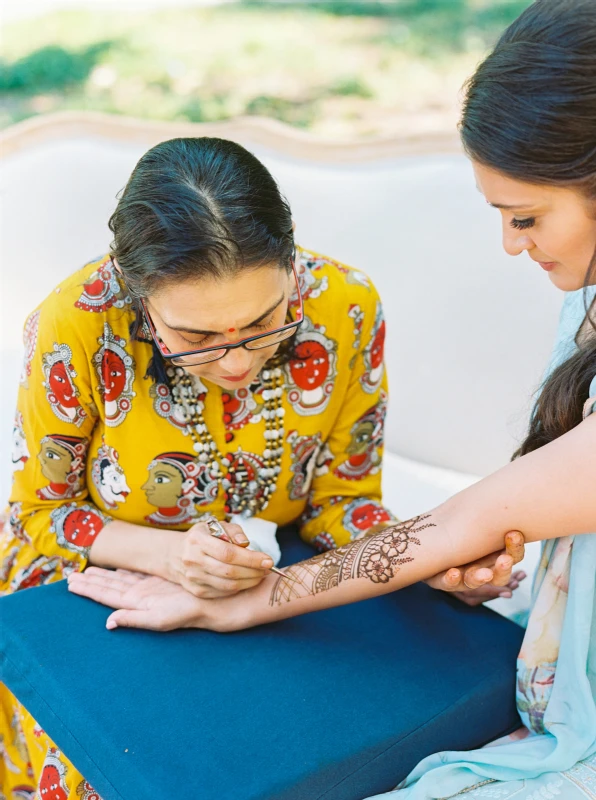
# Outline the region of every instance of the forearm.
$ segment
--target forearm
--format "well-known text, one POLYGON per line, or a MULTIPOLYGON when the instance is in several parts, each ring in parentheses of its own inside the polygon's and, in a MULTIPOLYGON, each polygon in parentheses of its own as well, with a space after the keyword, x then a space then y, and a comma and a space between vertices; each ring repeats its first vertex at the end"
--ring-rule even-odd
POLYGON ((529 541, 596 531, 596 419, 590 418, 565 436, 506 467, 455 496, 428 514, 393 526, 382 532, 286 568, 287 578, 270 577, 256 589, 246 593, 243 599, 244 626, 259 624, 387 593, 427 578, 455 564, 470 562, 500 548, 507 530, 520 530, 529 541))
POLYGON ((182 532, 150 528, 118 520, 113 520, 104 527, 94 542, 89 553, 89 564, 114 569, 118 568, 131 570, 159 576, 173 581, 173 553, 176 544, 181 542, 186 533, 182 532))

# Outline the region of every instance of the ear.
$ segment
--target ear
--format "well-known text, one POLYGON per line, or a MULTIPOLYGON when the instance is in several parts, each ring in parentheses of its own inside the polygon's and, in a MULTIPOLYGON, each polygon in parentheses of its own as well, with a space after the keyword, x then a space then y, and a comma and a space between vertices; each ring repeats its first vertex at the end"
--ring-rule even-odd
POLYGON ((296 230, 296 224, 294 220, 292 218, 292 229, 294 233, 296 230))

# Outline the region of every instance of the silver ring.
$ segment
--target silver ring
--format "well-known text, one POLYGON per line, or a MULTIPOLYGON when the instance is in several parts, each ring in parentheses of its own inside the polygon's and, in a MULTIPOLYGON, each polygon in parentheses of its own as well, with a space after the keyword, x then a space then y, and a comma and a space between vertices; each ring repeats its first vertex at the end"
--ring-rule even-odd
POLYGON ((211 515, 204 520, 209 530, 210 534, 218 538, 228 539, 227 535, 223 527, 219 521, 215 516, 211 515))

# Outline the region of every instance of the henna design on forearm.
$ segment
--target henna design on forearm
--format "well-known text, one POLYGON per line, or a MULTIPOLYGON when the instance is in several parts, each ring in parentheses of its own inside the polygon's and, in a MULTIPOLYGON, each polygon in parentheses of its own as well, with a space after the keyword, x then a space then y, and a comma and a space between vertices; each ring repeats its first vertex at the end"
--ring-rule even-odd
POLYGON ((366 578, 375 583, 386 583, 393 578, 399 570, 400 565, 414 560, 413 556, 404 556, 410 545, 420 545, 420 540, 415 535, 428 528, 435 527, 435 523, 426 521, 432 516, 428 514, 389 526, 381 532, 367 535, 337 549, 326 552, 284 569, 290 578, 279 577, 272 589, 270 605, 279 604, 310 595, 314 595, 338 586, 341 582, 357 578, 366 578))

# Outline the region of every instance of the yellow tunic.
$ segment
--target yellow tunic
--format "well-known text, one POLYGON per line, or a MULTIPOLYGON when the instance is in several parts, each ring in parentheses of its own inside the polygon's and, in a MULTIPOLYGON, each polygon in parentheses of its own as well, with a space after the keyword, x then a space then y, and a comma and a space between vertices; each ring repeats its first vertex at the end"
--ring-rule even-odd
MULTIPOLYGON (((106 255, 71 275, 30 315, 25 324, 25 355, 14 427, 14 481, 7 524, 3 532, 0 573, 0 592, 6 593, 56 580, 84 567, 92 541, 111 519, 167 529, 186 530, 208 512, 223 519, 242 491, 260 499, 266 444, 266 387, 261 377, 249 388, 230 392, 195 378, 193 388, 209 432, 232 476, 243 475, 243 485, 231 485, 227 501, 220 481, 214 481, 207 465, 201 461, 170 387, 145 377, 152 354, 151 342, 130 337, 129 328, 134 319, 131 301, 106 255)), ((304 322, 299 330, 294 351, 282 368, 284 421, 283 453, 276 491, 259 516, 281 526, 298 521, 302 537, 321 550, 341 546, 369 527, 392 518, 381 502, 381 462, 387 393, 383 362, 385 326, 378 294, 366 275, 319 255, 299 249, 297 268, 304 300, 304 322)), ((2 733, 7 754, 3 777, 11 786, 39 784, 39 769, 27 769, 27 761, 53 745, 42 733, 31 739, 36 724, 4 689, 0 695, 7 719, 2 733)), ((82 777, 60 756, 67 769, 64 797, 74 797, 82 777)), ((55 777, 57 755, 50 753, 45 771, 55 777)))

